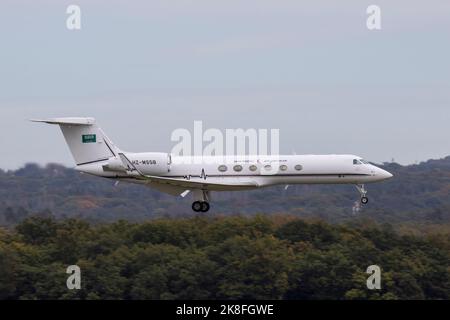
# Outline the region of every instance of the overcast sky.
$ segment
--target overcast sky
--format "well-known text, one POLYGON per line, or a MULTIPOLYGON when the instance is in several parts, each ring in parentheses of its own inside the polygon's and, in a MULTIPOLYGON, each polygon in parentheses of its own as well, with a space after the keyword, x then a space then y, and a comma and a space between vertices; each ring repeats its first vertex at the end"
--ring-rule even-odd
POLYGON ((450 1, 324 1, 204 0, 98 1, 2 0, 0 11, 0 169, 15 169, 27 162, 74 164, 58 127, 30 123, 26 119, 68 116, 94 116, 111 139, 122 149, 132 151, 169 151, 176 144, 170 141, 171 132, 177 128, 193 129, 193 120, 202 120, 205 128, 279 128, 281 153, 353 153, 378 163, 392 160, 405 164, 450 155, 450 1), (81 31, 69 31, 66 27, 66 7, 74 3, 82 7, 81 31), (382 30, 370 32, 366 27, 366 9, 371 3, 381 6, 382 30))

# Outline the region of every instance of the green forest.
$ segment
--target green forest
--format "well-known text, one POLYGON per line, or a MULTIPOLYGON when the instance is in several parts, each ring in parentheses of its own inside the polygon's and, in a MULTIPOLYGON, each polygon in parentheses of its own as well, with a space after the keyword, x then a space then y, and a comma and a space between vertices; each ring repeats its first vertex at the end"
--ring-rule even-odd
POLYGON ((380 224, 369 220, 350 223, 332 224, 316 219, 303 219, 290 215, 256 215, 252 217, 231 216, 225 217, 196 217, 180 219, 156 219, 145 222, 134 223, 121 220, 111 223, 92 224, 79 219, 60 219, 38 216, 27 217, 13 228, 0 229, 0 299, 450 299, 450 233, 434 230, 415 233, 396 230, 389 224, 380 224), (66 267, 74 264, 81 268, 81 290, 69 290, 66 286, 66 267), (366 285, 368 266, 376 264, 381 268, 381 290, 369 290, 366 285))

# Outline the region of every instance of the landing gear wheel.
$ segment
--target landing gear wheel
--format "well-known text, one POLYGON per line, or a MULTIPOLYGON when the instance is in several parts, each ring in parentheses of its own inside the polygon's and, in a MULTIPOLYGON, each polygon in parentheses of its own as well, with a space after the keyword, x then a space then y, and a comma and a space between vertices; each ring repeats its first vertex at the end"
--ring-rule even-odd
POLYGON ((192 203, 192 210, 196 212, 198 212, 202 211, 203 206, 201 201, 196 201, 192 203))
POLYGON ((203 212, 207 212, 210 208, 210 206, 208 202, 202 202, 201 205, 201 211, 203 212))
POLYGON ((368 191, 364 188, 364 184, 357 184, 356 187, 357 188, 359 192, 361 197, 360 200, 363 205, 367 204, 369 200, 368 199, 366 196, 367 192, 368 191))

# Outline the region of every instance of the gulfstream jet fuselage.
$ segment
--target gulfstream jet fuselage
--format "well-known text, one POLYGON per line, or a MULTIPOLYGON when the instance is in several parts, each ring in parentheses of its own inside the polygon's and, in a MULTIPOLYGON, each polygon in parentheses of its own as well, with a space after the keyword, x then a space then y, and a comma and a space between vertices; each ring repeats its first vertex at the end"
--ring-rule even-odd
POLYGON ((134 153, 122 151, 109 139, 92 118, 58 118, 54 119, 32 121, 59 125, 76 163, 76 170, 97 176, 147 185, 165 193, 184 196, 190 192, 194 195, 193 210, 205 212, 209 210, 210 191, 226 191, 247 190, 276 185, 309 184, 354 184, 360 192, 362 204, 366 204, 368 200, 364 184, 381 181, 393 177, 390 173, 354 155, 269 155, 261 156, 253 155, 231 156, 174 156, 169 153, 155 152, 134 153))

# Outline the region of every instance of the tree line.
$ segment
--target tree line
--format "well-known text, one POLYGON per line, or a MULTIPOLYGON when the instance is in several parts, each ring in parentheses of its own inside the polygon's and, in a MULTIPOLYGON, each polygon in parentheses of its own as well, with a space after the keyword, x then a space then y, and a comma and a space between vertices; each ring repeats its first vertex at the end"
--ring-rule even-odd
POLYGON ((251 217, 197 217, 182 219, 159 219, 137 223, 122 220, 112 223, 91 224, 81 219, 67 219, 57 220, 50 216, 29 216, 13 229, 0 229, 0 299, 450 299, 450 238, 448 232, 439 233, 435 232, 416 234, 400 232, 388 224, 380 224, 370 221, 340 224, 331 224, 318 220, 306 220, 288 215, 257 216, 251 217), (69 290, 66 285, 67 276, 66 269, 69 265, 78 265, 81 271, 81 290, 69 290), (370 264, 381 267, 381 290, 367 289, 367 268, 370 264))

